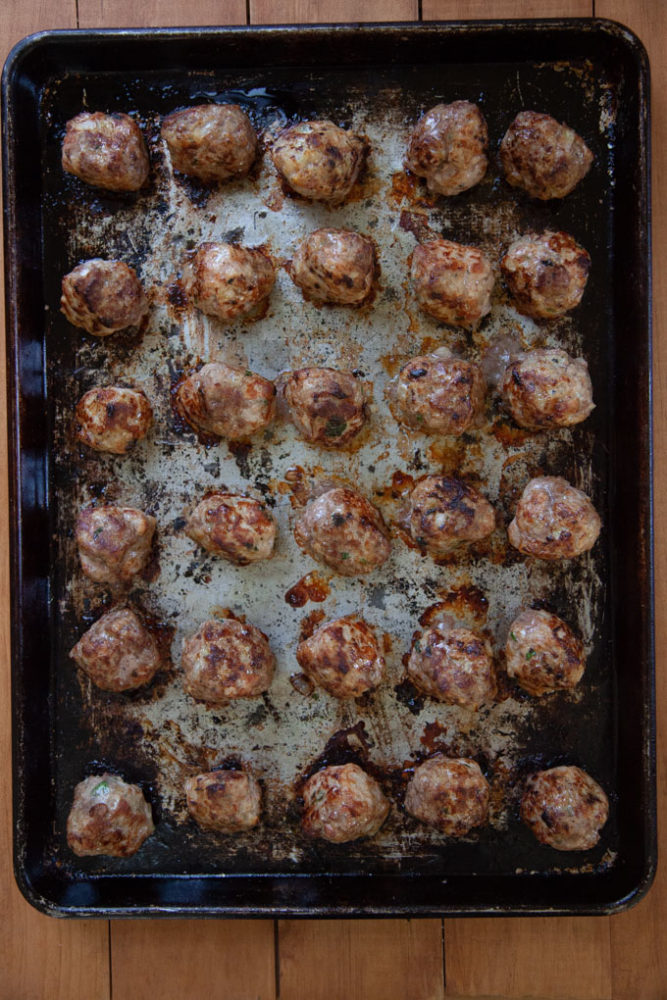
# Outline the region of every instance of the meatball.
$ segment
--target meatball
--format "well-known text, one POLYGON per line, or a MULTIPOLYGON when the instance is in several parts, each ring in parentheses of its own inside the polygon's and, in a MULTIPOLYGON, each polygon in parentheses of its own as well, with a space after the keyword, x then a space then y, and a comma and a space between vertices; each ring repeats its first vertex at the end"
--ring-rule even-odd
POLYGON ((507 181, 510 185, 521 188, 533 197, 544 200, 564 197, 571 192, 587 173, 593 161, 593 155, 584 142, 572 128, 558 122, 550 116, 532 111, 521 111, 509 127, 500 145, 500 161, 507 181))
POLYGON ((142 391, 115 386, 92 389, 85 393, 76 406, 77 432, 78 440, 97 451, 124 455, 135 442, 145 437, 152 423, 153 415, 151 405, 142 391))
POLYGON ((261 788, 253 776, 243 771, 222 769, 198 774, 187 779, 185 785, 188 810, 190 814, 202 828, 228 834, 234 834, 253 829, 259 823, 261 808, 261 788))
POLYGON ((197 372, 185 378, 180 384, 176 392, 176 406, 186 421, 197 430, 233 441, 245 440, 267 427, 274 416, 276 389, 273 382, 248 370, 239 369, 220 362, 214 362, 205 365, 197 372))
POLYGON ((290 418, 305 440, 328 447, 339 447, 346 444, 358 434, 366 421, 366 401, 363 383, 359 382, 352 373, 326 368, 305 368, 289 373, 285 378, 283 385, 283 395, 289 409, 290 418))
POLYGON ((454 357, 448 352, 412 358, 400 371, 394 390, 394 404, 397 417, 402 423, 427 433, 449 435, 459 435, 469 430, 475 423, 484 406, 485 388, 484 377, 478 364, 454 357))
POLYGON ((522 688, 531 694, 539 696, 556 690, 573 688, 581 679, 585 667, 584 646, 562 619, 546 611, 529 609, 522 612, 511 624, 505 648, 508 675, 517 681, 522 688))
POLYGON ((201 245, 188 261, 183 270, 183 288, 195 306, 204 313, 227 323, 241 317, 257 318, 260 308, 269 297, 275 281, 275 270, 270 257, 260 249, 243 247, 232 244, 208 242, 201 245))
POLYGON ((601 527, 600 519, 587 495, 572 486, 562 477, 536 477, 529 481, 516 508, 515 516, 508 528, 509 542, 522 553, 548 560, 572 558, 591 549, 598 537, 601 527))
POLYGON ((226 619, 222 621, 213 620, 205 622, 193 635, 184 640, 182 655, 182 664, 185 674, 185 689, 193 698, 212 704, 221 704, 229 700, 259 696, 270 687, 275 667, 275 658, 269 646, 267 637, 257 628, 234 619, 226 619))
POLYGON ((443 239, 435 239, 415 248, 412 257, 411 275, 417 300, 422 311, 440 321, 457 327, 474 328, 490 311, 494 278, 491 264, 484 254, 475 247, 465 246, 443 239))
POLYGON ((409 813, 422 822, 434 827, 448 836, 465 836, 471 829, 487 823, 490 799, 490 788, 477 763, 473 760, 465 758, 448 758, 439 753, 416 767, 407 787, 405 799, 405 808, 409 813))
POLYGON ((72 807, 67 820, 67 841, 71 850, 79 856, 109 855, 115 857, 127 857, 135 853, 154 831, 151 809, 139 786, 127 783, 117 776, 109 773, 88 777, 75 787, 72 807))
POLYGON ((168 147, 174 169, 206 183, 213 183, 246 176, 255 159, 257 152, 257 139, 252 125, 248 117, 239 106, 232 104, 212 104, 192 107, 169 114, 162 121, 161 134, 168 147))
POLYGON ((339 487, 330 490, 309 502, 296 522, 294 532, 297 543, 315 560, 326 564, 343 576, 355 576, 372 572, 389 558, 391 547, 386 526, 379 511, 363 496, 352 489, 339 487))
POLYGON ((424 114, 415 127, 410 137, 405 162, 406 167, 417 175, 426 179, 428 190, 434 193, 449 196, 456 195, 471 188, 481 181, 487 170, 488 132, 486 122, 477 105, 464 101, 457 101, 450 104, 439 104, 424 114))
POLYGON ((306 298, 321 302, 350 305, 360 305, 370 294, 376 272, 376 258, 374 245, 370 240, 355 232, 343 229, 323 228, 311 233, 299 247, 292 261, 291 276, 295 284, 302 289, 306 298))
POLYGON ((446 703, 476 710, 485 702, 492 701, 496 694, 496 682, 491 649, 487 640, 466 627, 444 621, 428 628, 413 641, 407 669, 409 678, 418 688, 437 700, 446 703))
POLYGON ((581 301, 586 285, 591 263, 589 254, 568 233, 547 231, 540 235, 529 235, 522 237, 511 245, 501 261, 501 271, 510 293, 513 303, 522 314, 535 318, 556 318, 575 308, 581 301))
POLYGON ((114 260, 91 259, 80 264, 62 278, 61 310, 69 322, 95 336, 104 337, 129 327, 138 326, 148 312, 148 302, 140 281, 135 271, 122 261, 114 260))
POLYGON ((529 430, 572 426, 585 420, 593 410, 592 387, 587 364, 583 358, 572 358, 563 350, 552 348, 543 348, 526 352, 513 359, 505 370, 501 389, 504 400, 517 424, 529 430))
POLYGON ((383 678, 386 665, 376 637, 369 624, 355 616, 348 616, 324 623, 308 638, 299 643, 296 652, 297 661, 305 674, 336 698, 356 698, 379 685, 383 678))
POLYGON ((309 836, 321 838, 334 843, 346 843, 360 838, 374 836, 383 824, 390 810, 390 804, 376 781, 358 765, 350 763, 343 765, 326 767, 313 775, 305 784, 303 790, 304 810, 302 820, 303 831, 309 836))
POLYGON ((432 475, 424 478, 414 488, 409 499, 409 528, 411 536, 421 550, 435 556, 445 556, 463 542, 476 542, 490 535, 495 530, 495 511, 491 504, 473 488, 458 479, 442 475, 432 475))
POLYGON ((127 606, 109 611, 94 623, 81 637, 69 655, 97 686, 106 691, 118 692, 132 690, 150 682, 161 665, 161 658, 156 642, 135 611, 127 606))
POLYGON ((366 148, 364 142, 354 134, 337 126, 331 122, 325 120, 298 123, 282 131, 273 145, 271 156, 275 167, 291 189, 305 198, 334 203, 341 202, 348 195, 356 180, 364 160, 366 148))
POLYGON ((128 585, 146 566, 150 557, 156 521, 152 516, 134 508, 109 505, 82 509, 77 519, 75 536, 83 572, 96 583, 108 583, 112 585, 128 585))
POLYGON ((606 794, 597 782, 583 770, 575 766, 560 766, 532 774, 527 780, 520 808, 521 818, 529 827, 539 842, 562 851, 589 850, 598 843, 601 829, 608 819, 609 805, 606 794))
POLYGON ((149 171, 149 160, 145 142, 138 126, 132 118, 123 113, 83 112, 67 122, 62 148, 62 165, 64 170, 92 186, 114 191, 137 191, 145 184, 149 171))
POLYGON ((187 523, 185 530, 188 536, 207 551, 240 566, 272 557, 276 534, 276 522, 265 504, 251 497, 227 492, 216 492, 209 495, 196 506, 187 523))

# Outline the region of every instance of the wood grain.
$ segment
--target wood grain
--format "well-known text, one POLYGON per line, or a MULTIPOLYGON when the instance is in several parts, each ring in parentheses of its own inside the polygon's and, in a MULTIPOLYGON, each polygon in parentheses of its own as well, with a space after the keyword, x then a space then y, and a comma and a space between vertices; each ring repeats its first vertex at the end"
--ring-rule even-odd
POLYGON ((193 26, 246 24, 246 0, 198 0, 189 3, 184 0, 144 0, 140 3, 129 0, 78 0, 79 24, 80 28, 109 27, 193 26))
POLYGON ((440 920, 377 920, 359 921, 326 920, 316 921, 279 921, 280 1000, 394 1000, 438 1000, 444 996, 444 984, 442 958, 442 929, 440 920))
POLYGON ((113 1000, 240 1000, 274 1000, 276 981, 274 958, 274 921, 220 921, 170 920, 166 921, 113 921, 111 938, 113 1000))
POLYGON ((339 0, 335 3, 325 0, 250 0, 250 23, 257 24, 317 23, 328 22, 410 21, 418 19, 418 0, 371 0, 362 4, 357 0, 339 0))
POLYGON ((422 0, 422 20, 457 20, 558 17, 586 17, 591 15, 593 9, 591 0, 562 0, 558 4, 551 0, 422 0))

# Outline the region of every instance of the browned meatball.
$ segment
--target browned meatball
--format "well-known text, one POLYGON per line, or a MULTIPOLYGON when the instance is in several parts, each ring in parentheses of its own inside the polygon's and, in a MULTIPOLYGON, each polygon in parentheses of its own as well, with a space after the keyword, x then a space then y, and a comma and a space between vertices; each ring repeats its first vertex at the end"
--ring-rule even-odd
POLYGON ((205 365, 197 372, 184 379, 176 390, 176 405, 182 416, 197 430, 234 441, 247 439, 266 428, 274 417, 276 388, 273 382, 248 370, 239 369, 220 362, 214 362, 205 365))
POLYGON ((572 558, 592 548, 598 537, 601 527, 600 519, 587 495, 574 487, 561 477, 538 477, 529 481, 516 508, 515 516, 508 528, 509 542, 522 553, 548 560, 572 558))
POLYGON ((206 183, 213 183, 246 176, 255 159, 257 151, 257 139, 252 125, 248 117, 239 106, 232 104, 212 104, 192 107, 171 113, 162 120, 161 134, 168 147, 174 169, 206 183))
POLYGON ((527 780, 520 810, 521 818, 529 827, 539 842, 562 851, 588 850, 598 843, 601 830, 608 818, 609 804, 605 792, 593 778, 580 768, 573 766, 560 766, 533 774, 527 780))
POLYGON ((150 682, 161 665, 159 649, 152 635, 132 608, 125 607, 109 611, 94 623, 81 637, 69 655, 97 686, 104 690, 116 692, 132 690, 150 682))
POLYGON ((487 640, 466 627, 443 621, 428 628, 414 640, 408 663, 408 677, 418 688, 439 701, 476 710, 485 702, 492 701, 496 693, 496 682, 491 649, 487 640))
POLYGON ((517 681, 521 687, 531 694, 539 696, 556 690, 573 688, 581 679, 585 667, 584 646, 562 619, 546 611, 528 609, 520 613, 510 627, 505 649, 508 675, 517 681))
POLYGON ((62 168, 90 185, 114 191, 136 191, 145 184, 149 171, 149 161, 146 146, 141 132, 134 120, 124 113, 83 112, 67 122, 62 148, 62 168))
POLYGON ((297 543, 314 559, 324 563, 344 576, 354 576, 368 573, 379 567, 389 558, 391 547, 386 526, 379 511, 363 496, 350 488, 334 488, 309 502, 296 522, 294 532, 297 543))
POLYGON ((241 317, 255 318, 270 294, 275 280, 274 266, 269 256, 260 249, 243 247, 232 244, 207 242, 201 245, 188 261, 183 270, 183 286, 195 307, 208 315, 227 323, 241 317))
POLYGON ((328 447, 338 447, 346 444, 359 433, 366 420, 366 401, 363 383, 359 382, 352 373, 328 368, 305 368, 290 373, 284 378, 283 395, 288 406, 291 420, 305 440, 328 447))
POLYGON ((127 783, 114 774, 106 773, 86 778, 75 787, 72 807, 67 820, 67 842, 72 851, 79 856, 109 855, 115 857, 127 857, 135 853, 155 830, 150 807, 139 786, 127 783))
POLYGON ((479 541, 489 535, 495 530, 495 511, 491 504, 473 488, 460 480, 448 476, 434 475, 425 477, 416 485, 409 498, 409 528, 411 536, 420 549, 434 556, 446 555, 462 543, 479 541))
POLYGON ((553 427, 565 427, 577 424, 585 420, 595 407, 592 398, 592 387, 587 364, 583 358, 573 358, 563 350, 552 348, 543 348, 526 352, 515 357, 505 370, 502 385, 503 397, 516 423, 527 429, 536 430, 553 427))
POLYGON ((584 142, 571 128, 548 115, 531 111, 522 111, 516 117, 507 130, 500 147, 500 160, 506 179, 510 185, 524 189, 531 196, 540 199, 562 198, 571 192, 587 173, 593 161, 593 155, 584 142))
POLYGON ((410 137, 405 162, 406 167, 418 176, 425 177, 429 191, 448 196, 456 195, 478 184, 486 174, 487 165, 488 132, 486 122, 477 105, 464 101, 457 101, 450 104, 439 104, 424 114, 415 127, 410 137))
POLYGON ((291 189, 305 198, 334 203, 341 202, 348 195, 356 180, 365 157, 365 144, 360 138, 327 120, 297 123, 281 132, 273 145, 271 156, 275 167, 291 189))
POLYGON ((484 378, 480 367, 476 363, 463 360, 445 352, 412 358, 400 371, 395 387, 393 400, 397 417, 403 423, 427 433, 449 435, 461 435, 473 426, 484 406, 485 388, 484 378))
POLYGON ((202 828, 228 834, 234 834, 253 829, 259 822, 261 810, 261 788, 253 776, 243 771, 220 769, 211 772, 198 774, 185 780, 185 788, 188 810, 190 814, 202 828))
POLYGON ((510 292, 513 303, 520 312, 534 318, 556 318, 575 308, 581 301, 586 285, 591 263, 589 254, 568 233, 547 231, 540 235, 526 235, 513 243, 501 261, 501 270, 510 292))
POLYGON ((474 247, 461 245, 444 239, 435 239, 415 248, 412 258, 411 276, 417 300, 421 309, 438 320, 457 327, 474 328, 490 311, 494 277, 490 262, 482 252, 474 247))
POLYGON ((139 325, 148 311, 148 303, 141 283, 134 270, 122 261, 114 260, 91 259, 80 264, 62 278, 61 310, 69 322, 95 336, 104 337, 126 328, 139 325))
POLYGON ((185 689, 193 698, 212 704, 221 704, 229 700, 259 696, 270 687, 275 667, 275 658, 269 646, 267 638, 257 627, 232 619, 220 620, 205 621, 195 633, 183 641, 182 664, 185 674, 185 689))
POLYGON ((351 230, 326 228, 317 230, 309 235, 299 247, 292 261, 291 276, 296 285, 302 289, 306 298, 321 302, 351 305, 359 305, 370 295, 376 270, 376 258, 374 245, 370 240, 351 230))
POLYGON ((210 553, 221 556, 230 562, 241 566, 272 557, 276 534, 276 522, 265 504, 251 497, 227 492, 216 492, 209 495, 196 506, 189 519, 185 529, 188 536, 210 553))
POLYGON ((78 516, 75 533, 83 572, 95 582, 122 585, 130 583, 145 567, 149 561, 156 521, 152 516, 134 508, 109 505, 84 508, 78 516))
POLYGON ((490 788, 477 763, 473 760, 465 758, 448 758, 440 754, 426 760, 416 768, 406 790, 405 807, 408 812, 422 822, 434 827, 448 836, 464 836, 472 829, 487 823, 490 799, 490 788))
POLYGON ((77 433, 78 440, 98 451, 116 454, 125 454, 133 443, 145 437, 151 425, 153 416, 151 405, 142 391, 115 386, 93 389, 84 394, 76 407, 77 433))
POLYGON ((354 616, 348 616, 324 623, 308 638, 299 643, 296 652, 297 661, 305 674, 336 698, 355 698, 381 684, 385 669, 385 662, 374 632, 366 622, 354 616))
POLYGON ((352 763, 343 765, 327 767, 314 774, 306 783, 303 789, 304 810, 302 820, 303 831, 309 836, 320 838, 335 843, 345 843, 364 837, 370 837, 376 834, 384 822, 390 810, 390 804, 376 781, 358 765, 352 763))

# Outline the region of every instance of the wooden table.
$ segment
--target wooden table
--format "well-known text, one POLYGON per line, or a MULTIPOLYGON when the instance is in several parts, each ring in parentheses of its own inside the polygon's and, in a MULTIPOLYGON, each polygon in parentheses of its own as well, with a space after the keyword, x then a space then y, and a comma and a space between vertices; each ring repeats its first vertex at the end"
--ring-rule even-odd
MULTIPOLYGON (((543 1000, 664 1000, 667 996, 667 872, 663 867, 648 897, 629 913, 610 918, 317 921, 60 921, 37 914, 19 895, 11 871, 10 680, 9 675, 9 584, 6 560, 0 574, 2 666, 0 689, 0 1000, 198 1000, 204 998, 231 1000, 357 1000, 435 1000, 442 997, 534 997, 543 1000)), ((658 719, 667 711, 667 506, 667 394, 667 272, 660 252, 667 247, 667 6, 662 0, 364 0, 363 4, 345 0, 149 0, 3 0, 0 22, 0 51, 3 61, 11 46, 25 34, 48 28, 274 23, 327 21, 448 19, 565 16, 613 18, 631 27, 647 45, 653 69, 653 154, 655 408, 658 719)), ((658 744, 659 805, 663 845, 667 844, 667 726, 663 726, 658 744)), ((7 469, 4 451, 0 459, 0 509, 7 511, 7 469)), ((1 517, 0 546, 8 552, 6 516, 1 517)), ((5 402, 0 398, 0 419, 4 424, 5 402)))

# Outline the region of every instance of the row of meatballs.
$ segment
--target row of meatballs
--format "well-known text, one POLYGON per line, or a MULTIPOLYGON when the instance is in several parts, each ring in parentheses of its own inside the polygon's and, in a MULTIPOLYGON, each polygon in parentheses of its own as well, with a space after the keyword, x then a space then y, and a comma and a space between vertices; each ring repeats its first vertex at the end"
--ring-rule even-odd
MULTIPOLYGON (((170 113, 161 122, 161 134, 175 171, 208 185, 247 176, 259 153, 258 137, 249 118, 237 104, 211 104, 195 106, 170 113)), ((436 105, 423 115, 409 136, 404 163, 406 169, 425 180, 430 193, 453 197, 479 184, 488 169, 488 127, 479 106, 465 100, 436 105)), ((303 121, 283 129, 271 144, 271 160, 289 190, 307 199, 339 204, 349 196, 370 151, 367 140, 326 120, 303 121)), ((544 113, 526 110, 516 115, 500 143, 499 162, 508 183, 541 200, 566 197, 586 175, 594 159, 590 150, 574 130, 544 113)), ((137 191, 146 185, 150 168, 148 152, 140 128, 132 118, 124 113, 106 114, 99 112, 83 112, 67 122, 62 148, 62 167, 88 184, 113 191, 137 191)))
MULTIPOLYGON (((210 706, 224 705, 236 699, 258 697, 268 690, 273 680, 276 660, 266 635, 255 626, 235 617, 208 620, 183 641, 181 660, 185 689, 191 697, 210 706)), ((449 616, 445 615, 414 634, 407 664, 407 677, 418 690, 440 702, 476 711, 485 703, 491 703, 497 695, 497 676, 490 640, 449 616)), ((322 623, 296 645, 295 657, 303 675, 292 675, 292 683, 300 693, 308 693, 314 683, 337 699, 354 699, 378 687, 386 678, 386 662, 374 628, 355 614, 322 623), (301 683, 304 674, 311 687, 301 683)), ((160 647, 150 628, 130 605, 120 605, 102 615, 80 638, 69 654, 80 669, 101 689, 113 692, 131 691, 150 682, 164 662, 160 647)), ((562 618, 544 610, 523 610, 510 625, 505 646, 506 674, 528 693, 537 696, 574 688, 582 678, 585 667, 584 645, 562 618)))
MULTIPOLYGON (((520 807, 520 816, 539 842, 561 851, 588 850, 596 845, 608 817, 609 803, 603 788, 588 774, 577 766, 559 766, 531 774, 525 782, 520 807)), ((109 855, 122 858, 134 854, 154 830, 151 808, 139 786, 129 784, 115 774, 90 776, 76 786, 66 828, 69 847, 79 856, 109 855)), ((341 844, 376 835, 392 808, 378 781, 356 763, 329 766, 315 772, 303 785, 300 793, 303 803, 301 826, 306 836, 341 844)), ((407 782, 403 804, 408 815, 450 837, 460 837, 488 822, 491 789, 477 762, 469 758, 452 758, 440 753, 415 766, 407 782)), ((249 770, 220 769, 187 777, 184 788, 189 814, 204 829, 226 834, 236 834, 251 830, 261 822, 262 787, 249 770)))

